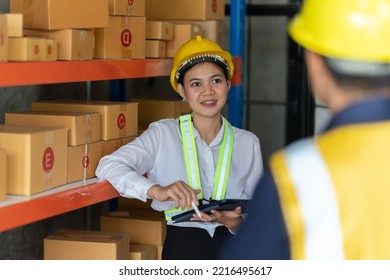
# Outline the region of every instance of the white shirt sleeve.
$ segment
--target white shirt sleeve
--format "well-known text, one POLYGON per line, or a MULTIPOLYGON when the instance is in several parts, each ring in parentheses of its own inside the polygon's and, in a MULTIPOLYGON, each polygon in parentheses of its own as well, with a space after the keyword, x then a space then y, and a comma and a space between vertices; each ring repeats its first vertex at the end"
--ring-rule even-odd
POLYGON ((144 174, 152 168, 155 162, 159 147, 159 131, 156 126, 151 126, 148 130, 131 142, 121 147, 111 154, 103 157, 99 162, 96 172, 97 177, 101 180, 106 180, 111 183, 114 188, 124 197, 136 198, 146 202, 148 189, 155 183, 144 176, 144 174))

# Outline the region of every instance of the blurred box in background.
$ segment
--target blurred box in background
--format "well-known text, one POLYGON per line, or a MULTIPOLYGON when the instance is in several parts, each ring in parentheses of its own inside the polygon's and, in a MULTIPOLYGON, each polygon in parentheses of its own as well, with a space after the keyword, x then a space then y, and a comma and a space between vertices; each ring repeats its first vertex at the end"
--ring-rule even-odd
POLYGON ((141 17, 109 16, 109 23, 108 27, 94 29, 95 39, 95 45, 94 58, 115 59, 127 58, 128 59, 132 58, 141 59, 145 58, 145 33, 146 17, 141 17))
POLYGON ((167 21, 147 20, 146 23, 146 39, 165 40, 172 40, 173 38, 173 25, 172 23, 167 21))
POLYGON ((145 16, 145 0, 137 0, 133 1, 125 0, 109 0, 109 14, 112 15, 134 16, 145 16))
POLYGON ((40 101, 32 103, 32 111, 47 111, 70 112, 96 112, 100 113, 101 119, 101 140, 108 140, 138 135, 138 103, 134 102, 123 102, 101 101, 71 100, 52 100, 50 101, 40 101))
POLYGON ((9 37, 8 40, 8 61, 24 62, 33 61, 57 61, 57 43, 55 40, 51 39, 36 37, 9 37))
POLYGON ((128 259, 129 249, 129 244, 128 235, 126 234, 95 231, 79 230, 60 230, 48 236, 44 239, 44 260, 124 260, 128 259))
POLYGON ((8 60, 8 34, 7 19, 5 15, 4 14, 0 14, 0 62, 7 62, 8 60))
POLYGON ((52 0, 29 1, 23 0, 10 0, 10 13, 23 13, 23 24, 24 28, 52 30, 75 28, 76 29, 88 29, 108 26, 108 0, 68 0, 64 1, 52 0))
POLYGON ((6 180, 7 166, 7 162, 6 158, 7 154, 5 149, 0 148, 0 202, 6 200, 6 180))
POLYGON ((0 147, 7 149, 7 194, 24 195, 28 196, 62 185, 66 184, 67 170, 67 155, 66 151, 67 145, 67 128, 50 128, 26 126, 20 126, 0 125, 0 147))
POLYGON ((5 124, 11 125, 28 126, 59 127, 68 128, 68 133, 67 142, 69 146, 74 146, 99 141, 101 132, 100 114, 92 112, 88 113, 78 112, 61 112, 39 111, 26 111, 22 112, 13 112, 5 114, 5 124))
POLYGON ((138 122, 141 129, 146 129, 149 125, 151 123, 158 120, 168 118, 177 118, 182 115, 186 114, 191 113, 191 109, 187 102, 180 100, 169 100, 147 99, 133 99, 133 101, 138 103, 139 118, 138 122))
POLYGON ((188 20, 214 20, 216 19, 221 20, 225 18, 225 0, 179 0, 146 0, 146 6, 145 13, 147 18, 154 19, 173 20, 171 19, 188 20))
POLYGON ((57 40, 57 56, 58 60, 88 60, 93 59, 94 49, 95 40, 93 31, 91 30, 72 29, 54 30, 50 31, 42 30, 24 29, 24 34, 27 36, 36 36, 45 37, 57 40))
POLYGON ((145 57, 148 58, 165 58, 166 56, 166 41, 160 40, 146 40, 145 47, 145 57))
POLYGON ((102 141, 81 145, 75 146, 68 146, 68 156, 67 171, 68 169, 67 183, 84 180, 89 178, 96 177, 95 173, 98 163, 102 156, 102 141))

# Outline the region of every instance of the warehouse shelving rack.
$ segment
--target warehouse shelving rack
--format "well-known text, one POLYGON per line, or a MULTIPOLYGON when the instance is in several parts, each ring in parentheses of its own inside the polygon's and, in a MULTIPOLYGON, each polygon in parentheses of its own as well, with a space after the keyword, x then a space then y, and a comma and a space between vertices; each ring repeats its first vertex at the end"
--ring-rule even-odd
MULTIPOLYGON (((169 76, 172 65, 172 59, 146 59, 142 60, 106 60, 72 61, 5 63, 0 63, 0 73, 8 73, 0 75, 0 87, 23 86, 79 82, 86 82, 110 80, 113 85, 126 79, 169 76)), ((0 232, 8 230, 44 219, 119 197, 119 193, 107 182, 98 182, 96 178, 58 187, 48 191, 28 197, 9 195, 6 201, 0 203, 0 232)), ((237 87, 230 93, 229 118, 235 126, 242 127, 244 102, 243 93, 245 86, 245 54, 243 42, 245 41, 245 17, 249 15, 285 15, 290 16, 297 11, 296 0, 290 5, 247 6, 243 0, 231 0, 231 6, 227 5, 227 13, 231 18, 231 25, 238 28, 232 28, 230 41, 232 53, 235 63, 240 63, 240 76, 233 86, 237 87)), ((289 53, 295 63, 290 63, 289 73, 294 73, 289 78, 289 83, 291 90, 288 103, 290 108, 287 136, 287 142, 307 134, 311 126, 301 131, 302 127, 301 120, 308 116, 300 116, 308 111, 307 107, 311 108, 311 102, 306 100, 308 95, 302 82, 302 57, 299 48, 294 44, 290 42, 289 53), (307 102, 300 102, 301 98, 307 102)))
MULTIPOLYGON (((151 77, 168 76, 172 67, 172 59, 146 59, 144 60, 105 60, 73 61, 67 62, 63 61, 47 62, 0 63, 0 73, 8 73, 0 76, 0 87, 77 82, 138 78, 143 77, 151 77)), ((29 196, 8 195, 6 200, 0 203, 0 232, 8 230, 47 218, 118 197, 119 193, 106 181, 98 182, 97 178, 89 179, 57 187, 41 193, 29 196)))

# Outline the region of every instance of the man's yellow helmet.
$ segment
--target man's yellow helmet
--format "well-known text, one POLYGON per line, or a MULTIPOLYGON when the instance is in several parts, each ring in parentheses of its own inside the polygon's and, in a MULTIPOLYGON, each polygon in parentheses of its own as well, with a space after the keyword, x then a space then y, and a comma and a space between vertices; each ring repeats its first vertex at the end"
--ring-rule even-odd
POLYGON ((288 28, 290 36, 299 44, 308 49, 325 56, 340 59, 378 63, 386 63, 390 62, 390 0, 305 0, 302 9, 290 23, 288 28))
POLYGON ((188 41, 179 48, 176 53, 173 62, 173 68, 171 72, 170 79, 171 84, 174 90, 177 91, 177 84, 182 78, 183 74, 193 66, 199 63, 204 62, 212 62, 218 64, 222 68, 229 79, 233 77, 234 69, 233 62, 230 53, 225 51, 216 43, 200 36, 196 36, 195 38, 188 41))

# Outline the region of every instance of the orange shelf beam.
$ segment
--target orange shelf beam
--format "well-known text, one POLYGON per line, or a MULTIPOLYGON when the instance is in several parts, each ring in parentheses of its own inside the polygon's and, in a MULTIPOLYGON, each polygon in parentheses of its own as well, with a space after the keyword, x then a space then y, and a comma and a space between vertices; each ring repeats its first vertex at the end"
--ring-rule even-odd
POLYGON ((5 204, 7 201, 0 203, 0 232, 12 229, 24 225, 48 218, 74 210, 88 206, 114 198, 118 197, 119 194, 107 181, 91 183, 90 184, 81 182, 82 186, 77 186, 77 184, 73 187, 65 186, 53 189, 50 191, 28 197, 21 201, 9 204, 5 204))
POLYGON ((35 62, 10 62, 0 63, 0 86, 17 86, 46 84, 75 82, 80 82, 106 80, 111 80, 137 78, 167 76, 169 76, 172 66, 172 59, 134 59, 122 60, 98 60, 76 61, 35 62))

